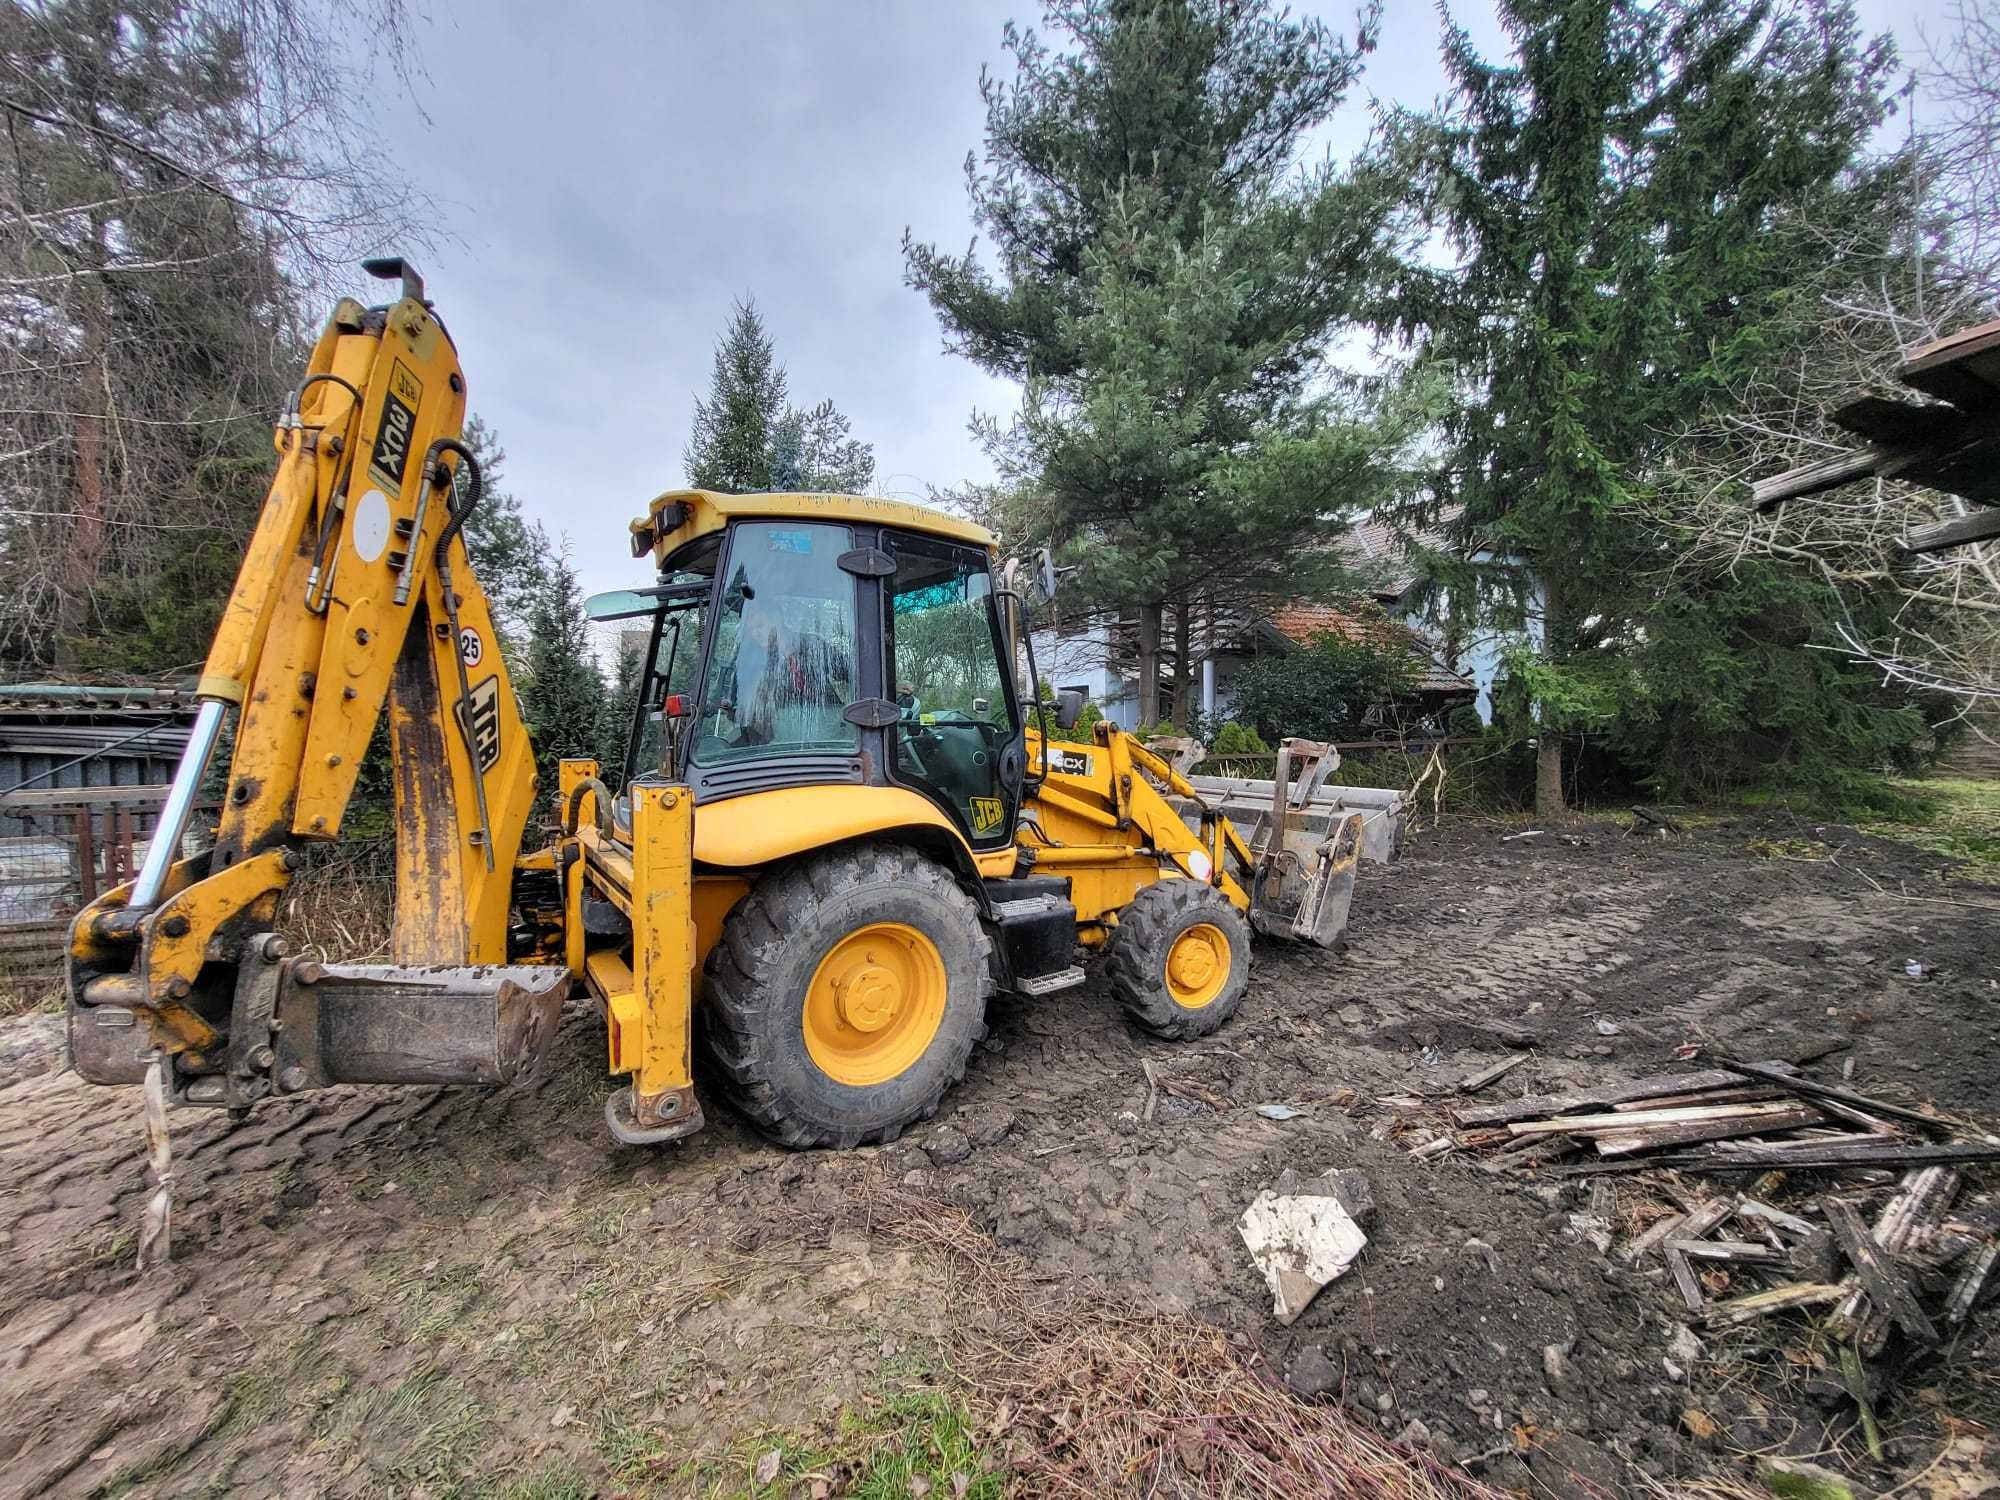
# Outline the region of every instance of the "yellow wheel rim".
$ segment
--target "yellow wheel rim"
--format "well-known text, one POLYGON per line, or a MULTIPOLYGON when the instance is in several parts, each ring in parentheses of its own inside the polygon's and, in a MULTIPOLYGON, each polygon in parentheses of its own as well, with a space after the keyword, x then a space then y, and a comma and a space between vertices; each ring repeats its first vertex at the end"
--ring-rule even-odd
POLYGON ((1217 926, 1204 923, 1190 927, 1176 938, 1167 956, 1166 979, 1169 994, 1176 1004, 1186 1009, 1200 1009, 1211 1003, 1221 992, 1229 977, 1231 958, 1229 940, 1217 926))
POLYGON ((942 1025, 948 989, 945 965, 934 943, 918 929, 899 923, 875 923, 857 929, 836 943, 816 969, 806 991, 803 1014, 804 1039, 810 1059, 825 1074, 839 1083, 862 1088, 900 1077, 926 1053, 942 1025))

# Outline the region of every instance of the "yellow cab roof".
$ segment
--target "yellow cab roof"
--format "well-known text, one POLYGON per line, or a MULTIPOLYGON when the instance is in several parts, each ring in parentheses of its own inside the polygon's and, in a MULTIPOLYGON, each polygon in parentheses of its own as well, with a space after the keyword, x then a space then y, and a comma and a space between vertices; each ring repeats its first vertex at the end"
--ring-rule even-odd
POLYGON ((649 550, 658 563, 689 542, 725 527, 732 520, 765 518, 890 526, 970 544, 992 551, 996 538, 984 527, 927 506, 885 498, 823 493, 768 493, 734 494, 692 489, 665 492, 650 502, 647 515, 631 523, 634 556, 644 556, 649 550))

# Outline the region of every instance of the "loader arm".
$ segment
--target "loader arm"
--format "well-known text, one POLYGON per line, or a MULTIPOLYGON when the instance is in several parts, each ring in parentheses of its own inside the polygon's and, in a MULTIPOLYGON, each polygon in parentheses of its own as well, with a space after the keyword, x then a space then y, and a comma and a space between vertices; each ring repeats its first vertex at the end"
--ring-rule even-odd
POLYGON ((338 1081, 499 1081, 545 1043, 569 975, 556 964, 508 966, 508 917, 517 856, 534 797, 533 752, 461 530, 481 490, 475 458, 458 442, 467 402, 456 351, 411 271, 392 260, 368 268, 403 280, 402 297, 381 308, 341 299, 274 434, 279 463, 198 684, 198 719, 139 875, 86 907, 73 922, 67 967, 73 1058, 86 1078, 122 1082, 152 1049, 170 1056, 174 1099, 242 1107, 267 1094, 338 1081), (363 760, 385 709, 389 715, 396 843, 393 966, 332 966, 290 959, 273 929, 278 900, 311 845, 340 837, 363 760), (229 720, 235 731, 214 847, 184 857, 181 837, 229 720))
POLYGON ((1036 868, 1069 874, 1083 942, 1104 944, 1121 908, 1155 876, 1162 859, 1183 876, 1212 885, 1262 933, 1334 947, 1346 927, 1364 825, 1360 813, 1339 813, 1312 830, 1286 803, 1293 752, 1323 758, 1330 748, 1287 739, 1281 754, 1275 808, 1251 838, 1170 763, 1107 720, 1097 723, 1090 748, 1052 744, 1030 730, 1030 760, 1046 770, 1025 816, 1023 848, 1036 868))

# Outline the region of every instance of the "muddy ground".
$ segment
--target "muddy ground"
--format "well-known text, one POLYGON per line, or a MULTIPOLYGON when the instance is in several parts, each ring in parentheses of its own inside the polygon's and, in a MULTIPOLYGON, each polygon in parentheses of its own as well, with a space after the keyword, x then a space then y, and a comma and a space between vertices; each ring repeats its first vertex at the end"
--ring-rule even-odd
MULTIPOLYGON (((979 1370, 952 1366, 953 1318, 995 1316, 951 1286, 968 1271, 873 1218, 883 1199, 965 1210, 1013 1276, 1095 1308, 1218 1325, 1254 1369, 1496 1486, 1568 1497, 1745 1470, 1747 1453, 1783 1450, 1849 1469, 1868 1491, 1924 1472, 1954 1437, 1957 1468, 2000 1428, 2000 1313, 1990 1304, 1944 1353, 1880 1383, 1886 1462, 1866 1459, 1849 1402, 1830 1398, 1805 1319, 1712 1336, 1687 1368, 1665 1362, 1684 1315, 1661 1273, 1604 1256, 1570 1225, 1587 1179, 1493 1176, 1464 1161, 1414 1162, 1406 1146, 1424 1116, 1381 1101, 1426 1094, 1527 1047, 1493 1097, 1665 1070, 1690 1042, 1768 1058, 1843 1043, 1857 1089, 1993 1118, 2000 1108, 2000 894, 1944 881, 1933 858, 1843 829, 1721 823, 1675 841, 1629 838, 1613 823, 1505 845, 1491 824, 1425 833, 1399 866, 1365 866, 1344 953, 1263 947, 1242 1013, 1215 1038, 1176 1047, 1135 1034, 1101 989, 996 1007, 991 1035, 939 1118, 881 1151, 797 1156, 770 1149, 716 1106, 701 1138, 658 1152, 615 1148, 602 1127, 601 1030, 579 1011, 538 1079, 500 1093, 353 1090, 269 1106, 240 1126, 210 1115, 176 1117, 180 1200, 173 1267, 141 1280, 129 1268, 144 1193, 136 1091, 92 1090, 36 1059, 44 1020, 9 1023, 0 1065, 0 1494, 813 1494, 808 1436, 932 1388, 990 1414, 979 1370), (1281 1329, 1234 1226, 1261 1187, 1333 1168, 1366 1173, 1378 1205, 1363 1262, 1281 1329), (754 1460, 775 1444, 787 1457, 776 1485, 757 1489, 754 1460)), ((1617 1179, 1621 1235, 1688 1187, 1645 1174, 1617 1179)), ((1004 1402, 974 1493, 1011 1491, 1004 1402)), ((1229 1493, 1227 1465, 1194 1465, 1183 1488, 1229 1493)))

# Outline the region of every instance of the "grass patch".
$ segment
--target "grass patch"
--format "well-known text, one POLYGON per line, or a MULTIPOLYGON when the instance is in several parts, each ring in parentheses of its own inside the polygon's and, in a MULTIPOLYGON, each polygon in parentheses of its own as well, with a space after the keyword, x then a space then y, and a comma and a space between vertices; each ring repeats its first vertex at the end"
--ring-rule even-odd
POLYGON ((1856 822, 1860 831, 1931 852, 1950 860, 1955 877, 1987 884, 2000 884, 2000 782, 1954 778, 1936 778, 1900 784, 1909 805, 1894 815, 1856 822))
POLYGON ((479 1468, 478 1458, 489 1448, 491 1417, 478 1401, 463 1393, 464 1385, 444 1369, 432 1368, 387 1385, 346 1385, 330 1407, 319 1412, 313 1434, 340 1454, 378 1455, 374 1467, 400 1483, 452 1483, 479 1468))
POLYGON ((1005 1493, 1000 1456, 981 1440, 970 1412, 961 1401, 941 1390, 925 1387, 894 1390, 844 1410, 828 1429, 804 1432, 771 1432, 734 1444, 729 1458, 683 1467, 669 1477, 676 1494, 684 1487, 710 1500, 776 1500, 817 1491, 863 1500, 904 1500, 921 1489, 936 1500, 1000 1500, 1005 1493), (757 1483, 759 1465, 774 1451, 780 1456, 777 1474, 768 1484, 757 1483))

